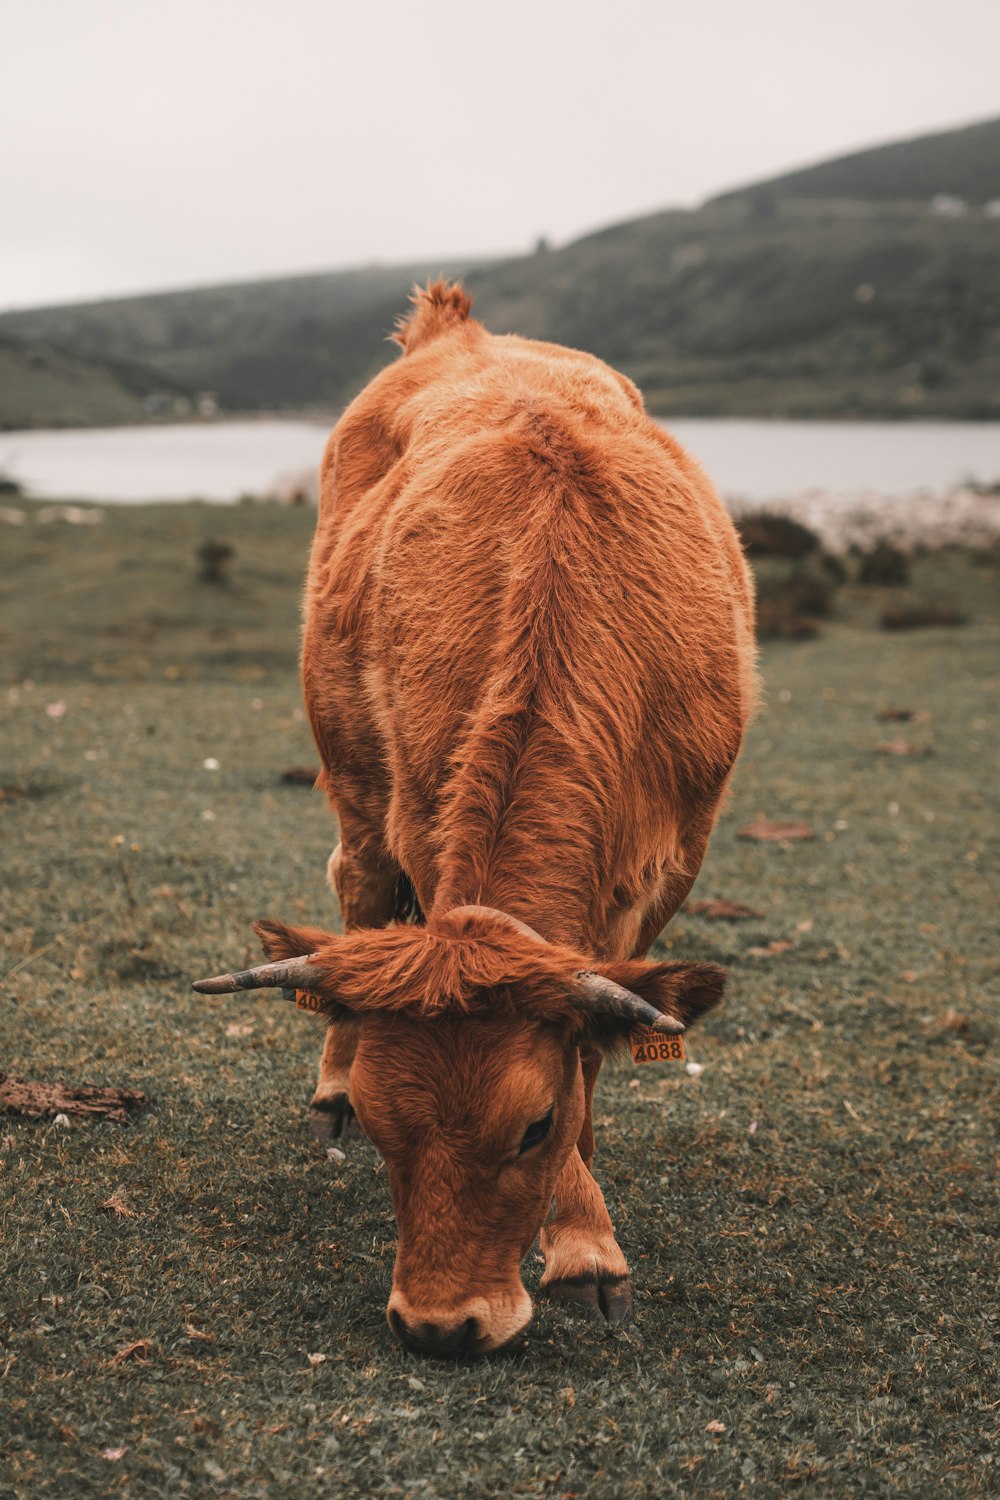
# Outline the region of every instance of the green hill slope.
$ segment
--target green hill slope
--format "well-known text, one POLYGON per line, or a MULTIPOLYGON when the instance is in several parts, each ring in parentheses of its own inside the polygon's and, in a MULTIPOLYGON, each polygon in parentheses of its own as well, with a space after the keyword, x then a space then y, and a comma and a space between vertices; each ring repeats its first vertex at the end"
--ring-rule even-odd
POLYGON ((615 227, 553 254, 469 278, 481 314, 494 329, 517 329, 594 351, 631 374, 644 389, 650 408, 663 414, 1000 416, 1000 223, 983 220, 949 220, 886 209, 857 215, 789 206, 759 218, 721 204, 693 213, 669 213, 615 227))
MULTIPOLYGON (((128 361, 144 368, 151 390, 161 384, 188 392, 213 391, 226 411, 341 405, 389 356, 388 336, 414 282, 440 273, 459 274, 466 268, 415 265, 351 270, 15 312, 0 316, 0 338, 34 347, 39 342, 100 364, 128 361)), ((0 426, 11 426, 11 393, 0 370, 0 426)), ((90 421, 105 420, 95 412, 90 421)))
MULTIPOLYGON (((931 213, 927 200, 939 190, 980 203, 1000 194, 1000 120, 874 149, 725 195, 698 210, 665 212, 611 227, 558 250, 488 265, 372 268, 6 314, 0 321, 0 339, 62 351, 76 360, 139 370, 150 388, 215 391, 225 411, 340 406, 394 353, 385 341, 413 281, 440 272, 465 275, 480 316, 497 331, 514 331, 587 349, 623 368, 642 385, 651 409, 662 414, 934 416, 1000 418, 1000 222, 977 209, 955 219, 931 213)), ((25 400, 0 369, 0 426, 24 423, 25 400)), ((81 401, 37 420, 107 421, 96 374, 93 410, 80 416, 81 401)), ((54 394, 43 410, 59 408, 54 394)))
POLYGON ((714 198, 715 203, 769 191, 779 198, 865 200, 881 202, 908 200, 924 203, 937 194, 957 195, 976 207, 1000 197, 1000 118, 964 127, 868 149, 779 176, 714 198))
POLYGON ((36 340, 28 343, 0 335, 0 427, 9 429, 127 424, 149 420, 144 398, 156 391, 169 398, 181 392, 170 383, 166 384, 156 372, 117 361, 108 362, 56 349, 36 340))

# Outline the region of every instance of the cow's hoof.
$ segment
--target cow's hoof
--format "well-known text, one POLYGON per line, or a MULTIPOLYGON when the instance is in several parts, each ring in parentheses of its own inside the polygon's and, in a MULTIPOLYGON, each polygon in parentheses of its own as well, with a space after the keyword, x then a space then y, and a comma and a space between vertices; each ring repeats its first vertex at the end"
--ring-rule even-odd
POLYGON ((356 1139, 361 1133, 355 1112, 346 1093, 341 1093, 326 1099, 313 1102, 309 1115, 309 1130, 310 1140, 319 1147, 325 1147, 338 1141, 356 1139))
POLYGON ((540 1286, 540 1295, 580 1306, 591 1318, 598 1320, 602 1318, 611 1326, 621 1325, 631 1319, 632 1303, 629 1276, 607 1273, 589 1272, 578 1276, 558 1278, 540 1286))

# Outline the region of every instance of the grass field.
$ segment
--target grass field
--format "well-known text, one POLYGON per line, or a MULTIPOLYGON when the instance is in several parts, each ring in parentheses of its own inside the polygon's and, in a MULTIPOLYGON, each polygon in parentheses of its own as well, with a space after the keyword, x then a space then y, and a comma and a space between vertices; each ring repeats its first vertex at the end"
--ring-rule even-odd
POLYGON ((384 1170, 363 1142, 341 1164, 310 1153, 305 1116, 321 1039, 313 1023, 272 998, 198 999, 189 980, 251 960, 250 920, 261 915, 334 922, 323 871, 334 834, 319 793, 281 782, 285 767, 315 763, 296 684, 297 600, 312 518, 299 510, 183 506, 109 510, 100 526, 28 523, 3 532, 4 731, 0 763, 5 953, 0 971, 0 1070, 33 1078, 141 1087, 154 1102, 132 1125, 0 1121, 0 1496, 477 1496, 994 1495, 999 1487, 997 909, 987 870, 995 857, 1000 613, 996 572, 953 553, 921 561, 912 590, 962 603, 965 627, 884 634, 874 624, 888 593, 848 588, 818 641, 770 644, 762 655, 766 694, 695 895, 748 902, 766 915, 734 926, 681 914, 662 939, 673 955, 722 960, 732 969, 726 1002, 688 1042, 701 1074, 621 1066, 599 1086, 597 1171, 634 1274, 635 1323, 616 1333, 540 1303, 524 1355, 463 1368, 413 1360, 392 1344, 384 1319, 395 1237, 384 1170), (758 814, 809 821, 817 837, 788 845, 740 841, 736 832, 758 814), (237 548, 229 588, 198 583, 194 552, 209 534, 237 548), (895 726, 875 718, 887 706, 927 711, 933 721, 895 726), (924 756, 878 755, 874 746, 899 737, 930 747, 924 756))

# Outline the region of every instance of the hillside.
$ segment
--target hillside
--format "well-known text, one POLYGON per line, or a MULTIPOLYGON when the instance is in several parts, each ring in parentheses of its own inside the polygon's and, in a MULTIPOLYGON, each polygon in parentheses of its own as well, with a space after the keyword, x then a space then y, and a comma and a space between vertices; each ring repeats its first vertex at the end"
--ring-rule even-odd
MULTIPOLYGON (((387 268, 374 267, 14 312, 0 316, 0 341, 35 348, 39 343, 89 361, 97 368, 127 361, 142 368, 149 392, 214 392, 224 412, 341 405, 388 356, 387 338, 414 282, 440 273, 459 274, 466 268, 413 265, 387 268)), ((0 365, 0 427, 74 424, 74 419, 54 420, 49 409, 37 421, 23 421, 24 402, 0 365)), ((95 400, 93 414, 76 421, 99 423, 106 420, 104 403, 95 400)), ((141 406, 134 419, 146 416, 141 406)))
MULTIPOLYGON (((155 387, 162 389, 165 383, 149 370, 117 361, 107 362, 55 349, 40 341, 25 342, 0 335, 0 425, 9 429, 54 426, 116 425, 146 420, 148 415, 143 398, 155 387)), ((174 394, 172 383, 164 394, 174 394)))
POLYGON ((978 207, 1000 197, 1000 118, 965 127, 875 147, 785 174, 717 196, 712 202, 720 203, 768 191, 780 199, 889 201, 902 200, 924 203, 939 193, 957 196, 978 207))
POLYGON ((480 314, 497 330, 515 329, 594 351, 627 371, 643 387, 650 409, 663 414, 1000 416, 1000 223, 983 219, 950 220, 887 208, 861 215, 822 207, 780 206, 766 216, 747 214, 736 205, 716 205, 694 213, 672 212, 614 227, 552 254, 469 277, 480 314))
MULTIPOLYGON (((1000 221, 977 210, 952 218, 930 212, 928 199, 940 191, 979 203, 1000 193, 1000 120, 971 127, 859 153, 725 195, 694 211, 667 211, 611 227, 559 249, 490 265, 371 268, 12 313, 0 317, 0 340, 60 352, 77 361, 139 372, 150 390, 214 391, 224 412, 339 406, 394 353, 385 341, 412 282, 437 273, 463 274, 487 325, 588 349, 623 368, 641 384, 653 411, 663 414, 1000 417, 1000 221)), ((36 408, 0 364, 0 424, 79 422, 106 422, 105 378, 95 373, 91 407, 80 392, 60 410, 57 397, 36 408)))

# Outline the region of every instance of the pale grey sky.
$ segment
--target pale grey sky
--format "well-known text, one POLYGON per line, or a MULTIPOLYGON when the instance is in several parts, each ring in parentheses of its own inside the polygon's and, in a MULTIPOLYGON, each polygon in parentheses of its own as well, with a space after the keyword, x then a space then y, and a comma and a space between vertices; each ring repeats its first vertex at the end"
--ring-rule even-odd
POLYGON ((1000 113, 1000 6, 993 0, 753 0, 688 0, 684 5, 654 0, 508 0, 488 6, 450 0, 423 7, 397 0, 48 0, 12 0, 4 13, 4 83, 0 93, 0 308, 380 261, 431 260, 528 248, 541 233, 560 244, 591 228, 668 205, 691 204, 728 186, 870 144, 1000 113))

